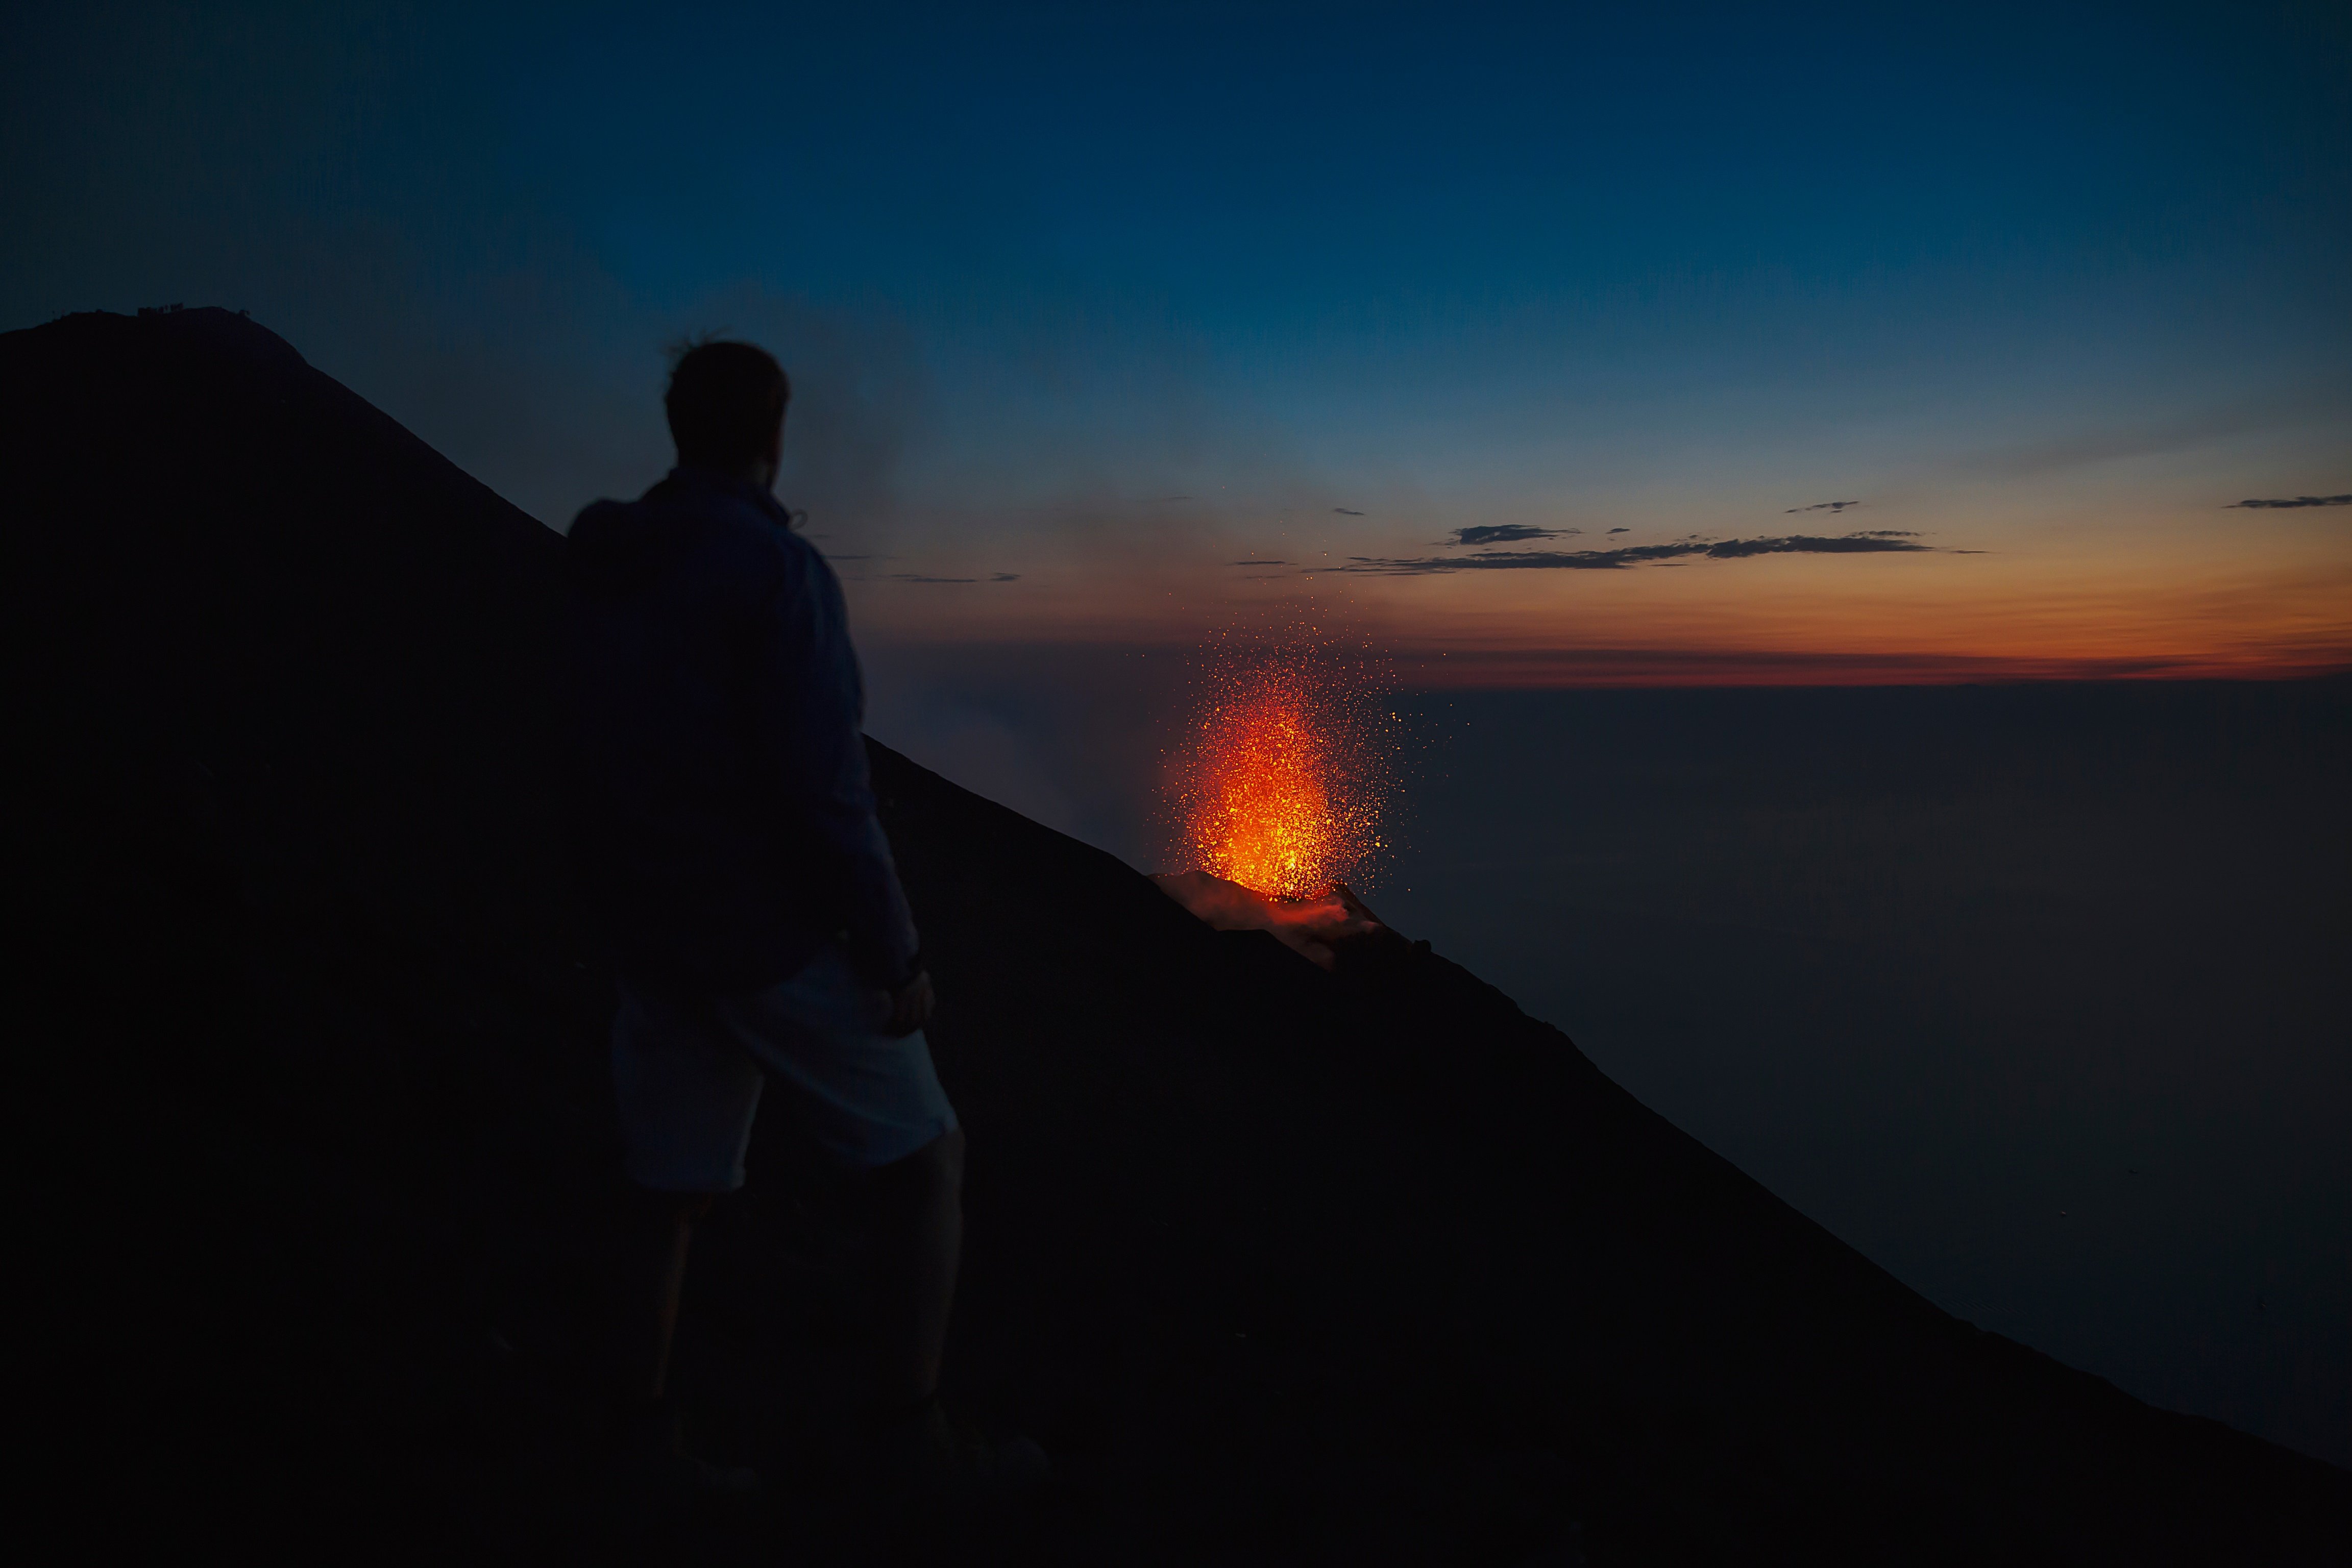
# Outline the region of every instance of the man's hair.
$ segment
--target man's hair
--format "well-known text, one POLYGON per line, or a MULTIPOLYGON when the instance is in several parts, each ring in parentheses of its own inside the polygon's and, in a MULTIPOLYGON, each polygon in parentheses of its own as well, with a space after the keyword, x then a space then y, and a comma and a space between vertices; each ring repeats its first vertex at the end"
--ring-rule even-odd
POLYGON ((680 463, 732 470, 764 455, 781 424, 790 395, 789 380, 774 357, 752 344, 730 341, 708 341, 688 348, 674 363, 664 401, 680 463))

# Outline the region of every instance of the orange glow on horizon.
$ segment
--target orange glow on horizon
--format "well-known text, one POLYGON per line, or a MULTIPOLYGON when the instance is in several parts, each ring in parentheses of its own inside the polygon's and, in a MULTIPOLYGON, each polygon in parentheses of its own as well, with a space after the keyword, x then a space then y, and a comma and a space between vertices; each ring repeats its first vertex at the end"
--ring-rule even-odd
POLYGON ((1465 572, 1416 576, 1241 573, 1239 542, 1137 542, 1133 553, 1051 563, 984 599, 973 592, 877 585, 872 606, 892 637, 920 644, 1014 641, 1173 651, 1194 641, 1204 620, 1263 623, 1318 612, 1316 599, 1389 652, 1397 685, 1419 689, 1614 686, 1894 685, 2057 680, 2281 679, 2352 671, 2352 538, 2338 515, 2252 514, 2220 524, 2210 510, 2129 517, 2085 508, 2056 516, 1917 516, 1936 547, 1911 553, 1774 556, 1611 571, 1465 572))

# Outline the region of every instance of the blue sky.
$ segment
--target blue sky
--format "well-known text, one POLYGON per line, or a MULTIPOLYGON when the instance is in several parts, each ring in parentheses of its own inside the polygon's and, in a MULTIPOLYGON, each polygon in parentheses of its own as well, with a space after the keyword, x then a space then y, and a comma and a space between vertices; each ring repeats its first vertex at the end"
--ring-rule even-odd
POLYGON ((1518 647, 1570 639, 1885 651, 1890 623, 1937 652, 2217 654, 2184 628, 2217 614, 2181 596, 2220 574, 2241 597, 2294 601, 2294 632, 2238 630, 2233 647, 2352 647, 2350 509, 2219 516, 2231 500, 2352 491, 2352 31, 2325 6, 1570 10, 1529 7, 921 8, 484 7, 98 8, 8 20, 0 325, 171 300, 240 305, 534 513, 560 525, 586 498, 636 489, 667 461, 655 397, 667 342, 718 327, 771 342, 799 378, 786 492, 840 555, 874 634, 1183 637, 1186 625, 1307 587, 1232 587, 1229 558, 1427 558, 1461 527, 1509 523, 1641 541, 1787 534, 1790 508, 1856 498, 1852 522, 1929 540, 1917 560, 1709 563, 1670 592, 1659 570, 1350 586, 1383 637, 1518 647), (1991 605, 2082 602, 2085 638, 1992 627, 1991 605), (1016 579, 995 596, 913 593, 923 575, 1016 579))

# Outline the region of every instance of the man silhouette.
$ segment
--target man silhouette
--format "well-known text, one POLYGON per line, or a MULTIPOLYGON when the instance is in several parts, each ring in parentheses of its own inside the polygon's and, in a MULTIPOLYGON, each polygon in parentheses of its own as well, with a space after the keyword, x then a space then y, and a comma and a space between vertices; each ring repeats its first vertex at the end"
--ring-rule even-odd
POLYGON ((960 1250, 963 1137, 920 1032, 933 1011, 933 988, 871 792, 862 737, 862 688, 837 577, 773 497, 790 385, 774 358, 748 343, 709 341, 677 360, 665 399, 678 465, 637 502, 600 501, 582 511, 571 532, 570 666, 576 730, 575 841, 584 895, 619 976, 611 1056, 634 1200, 620 1249, 622 1449, 637 1480, 668 1492, 746 1489, 751 1478, 703 1464, 684 1449, 666 1377, 691 1230, 715 1196, 740 1186, 753 1116, 764 1098, 803 1157, 856 1178, 878 1256, 883 1308, 866 1421, 870 1458, 895 1480, 925 1490, 1011 1482, 1043 1467, 1034 1445, 982 1445, 959 1436, 937 1408, 940 1366, 960 1250))

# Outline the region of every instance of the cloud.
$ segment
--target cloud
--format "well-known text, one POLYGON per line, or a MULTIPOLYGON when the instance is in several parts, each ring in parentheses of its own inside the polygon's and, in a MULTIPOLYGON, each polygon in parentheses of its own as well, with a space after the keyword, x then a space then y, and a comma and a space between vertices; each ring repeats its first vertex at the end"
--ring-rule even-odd
POLYGON ((1607 531, 1608 534, 1612 535, 1620 534, 1631 531, 1630 527, 1613 527, 1607 531))
POLYGON ((1244 567, 1289 566, 1299 564, 1293 562, 1278 560, 1244 560, 1228 563, 1230 566, 1244 567))
POLYGON ((1336 514, 1356 517, 1365 516, 1363 512, 1344 508, 1335 507, 1333 510, 1336 514))
POLYGON ((1465 527, 1455 530, 1447 543, 1455 546, 1486 545, 1567 536, 1580 533, 1580 530, 1550 530, 1526 525, 1506 524, 1465 527))
POLYGON ((1732 559, 1775 553, 1857 553, 1925 551, 1929 547, 1906 542, 1885 534, 1859 533, 1837 537, 1795 536, 1714 542, 1688 552, 1717 559, 1732 559))
POLYGON ((937 576, 913 573, 898 573, 888 574, 891 580, 917 584, 968 584, 985 581, 991 583, 1007 583, 1020 580, 1020 574, 995 572, 984 579, 973 577, 937 576))
POLYGON ((2326 497, 2305 496, 2278 499, 2250 499, 2231 504, 2222 510, 2251 509, 2297 509, 2314 507, 2352 506, 2352 493, 2326 497))
POLYGON ((1784 514, 1793 514, 1825 511, 1834 514, 1864 504, 1854 500, 1835 500, 1786 509, 1784 514))
POLYGON ((1526 552, 1485 551, 1465 556, 1414 558, 1349 557, 1350 564, 1330 570, 1390 576, 1443 574, 1469 570, 1620 570, 1641 565, 1675 563, 1685 558, 1729 560, 1783 553, 1847 554, 1929 552, 1930 547, 1880 534, 1860 533, 1838 537, 1796 535, 1710 542, 1693 538, 1671 543, 1599 550, 1526 552))

